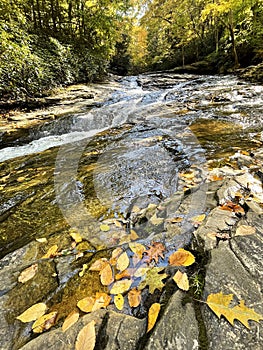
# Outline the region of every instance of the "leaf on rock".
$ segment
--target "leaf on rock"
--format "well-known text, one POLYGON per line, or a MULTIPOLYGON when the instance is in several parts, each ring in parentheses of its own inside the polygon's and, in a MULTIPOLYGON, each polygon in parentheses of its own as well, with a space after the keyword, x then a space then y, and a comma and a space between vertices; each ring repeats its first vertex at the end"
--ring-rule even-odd
POLYGON ((73 231, 69 233, 71 234, 70 235, 75 242, 78 243, 82 242, 82 238, 80 234, 77 232, 73 231))
POLYGON ((153 304, 152 304, 148 312, 148 321, 147 332, 148 332, 153 328, 155 324, 160 311, 161 305, 159 303, 155 303, 153 304))
POLYGON ((88 313, 92 311, 95 301, 95 298, 93 297, 86 297, 82 299, 77 303, 78 308, 82 311, 88 313))
POLYGON ((74 324, 78 321, 79 317, 79 312, 78 312, 75 310, 73 310, 66 318, 63 323, 62 327, 62 331, 64 332, 68 329, 74 324))
POLYGON ((82 269, 79 273, 79 276, 82 277, 84 276, 84 274, 88 267, 87 264, 83 264, 82 269))
POLYGON ((24 323, 34 321, 43 315, 44 315, 47 309, 47 308, 46 304, 42 303, 39 303, 35 304, 23 312, 23 313, 16 317, 19 320, 24 323))
POLYGON ((220 206, 219 208, 222 210, 230 211, 236 213, 241 213, 243 216, 245 213, 245 212, 243 208, 238 204, 233 203, 233 202, 230 201, 226 203, 225 204, 220 206))
POLYGON ((123 309, 124 303, 124 296, 123 298, 122 294, 118 294, 114 296, 114 303, 117 309, 121 311, 123 309))
POLYGON ((47 259, 55 257, 58 253, 58 246, 56 245, 54 245, 48 249, 47 253, 43 256, 42 255, 42 259, 47 259))
POLYGON ((192 265, 195 261, 195 257, 188 251, 187 251, 182 248, 180 248, 169 257, 169 261, 170 265, 177 266, 188 266, 192 265))
POLYGON ((139 238, 139 237, 136 232, 135 230, 131 230, 130 233, 129 237, 130 235, 130 240, 133 241, 134 241, 139 238))
POLYGON ((97 260, 91 265, 92 266, 88 269, 91 271, 98 271, 100 272, 106 265, 108 263, 106 258, 101 258, 97 260))
POLYGON ((242 236, 251 235, 256 233, 256 231, 255 227, 247 225, 241 225, 237 228, 235 236, 242 236))
POLYGON ((161 242, 153 242, 152 244, 146 252, 147 256, 145 257, 144 261, 150 263, 153 259, 157 264, 160 256, 163 260, 164 258, 163 252, 166 250, 164 246, 161 242))
POLYGON ((156 214, 155 214, 150 218, 150 222, 154 225, 157 226, 163 223, 164 222, 164 218, 158 218, 156 214))
POLYGON ((92 308, 92 311, 95 311, 102 308, 106 308, 110 303, 111 302, 111 298, 108 294, 104 293, 101 293, 97 292, 96 295, 94 304, 92 308))
POLYGON ((132 282, 132 280, 126 279, 122 280, 121 280, 114 283, 110 291, 111 294, 121 294, 129 290, 131 286, 132 282))
POLYGON ((190 219, 191 220, 193 224, 198 225, 199 225, 203 222, 206 217, 206 214, 203 214, 195 216, 190 219))
POLYGON ((126 252, 124 252, 118 257, 117 261, 116 266, 118 270, 122 272, 123 270, 127 269, 130 263, 130 262, 129 258, 126 252))
POLYGON ((93 350, 95 346, 96 340, 95 322, 94 320, 90 322, 85 326, 81 329, 77 337, 77 339, 75 345, 75 350, 93 350))
POLYGON ((128 300, 130 307, 135 307, 139 306, 139 305, 141 301, 141 291, 136 288, 131 289, 128 293, 128 300))
POLYGON ((110 230, 110 226, 106 224, 101 224, 100 226, 100 230, 104 232, 108 232, 110 230))
POLYGON ((107 286, 111 284, 114 281, 112 269, 111 265, 107 262, 105 266, 100 272, 100 280, 102 284, 102 285, 107 286))
POLYGON ((56 311, 55 311, 48 314, 42 316, 36 320, 32 326, 32 329, 34 333, 41 333, 49 329, 55 324, 58 312, 56 311))
POLYGON ((143 254, 146 250, 145 246, 139 243, 135 242, 131 242, 130 244, 129 242, 129 247, 133 253, 137 255, 139 259, 142 259, 143 254))
POLYGON ((152 294, 153 294, 156 289, 157 289, 161 291, 164 286, 164 283, 161 281, 166 278, 167 278, 167 274, 163 273, 164 274, 159 274, 159 272, 163 270, 163 268, 155 267, 153 267, 147 271, 145 278, 140 284, 138 287, 139 290, 141 290, 145 288, 147 286, 149 286, 149 293, 152 294))
POLYGON ((20 283, 24 283, 33 278, 37 272, 38 270, 38 264, 34 264, 22 271, 18 278, 18 280, 20 283))
POLYGON ((173 223, 179 223, 183 221, 183 217, 173 217, 175 218, 170 218, 166 219, 166 222, 173 223))
POLYGON ((111 265, 116 265, 118 257, 123 253, 123 249, 120 247, 115 248, 112 252, 112 255, 110 261, 109 261, 111 265))
POLYGON ((189 282, 188 277, 186 273, 182 273, 182 272, 178 270, 174 276, 173 279, 179 288, 185 291, 188 291, 189 289, 189 282))
POLYGON ((263 319, 263 316, 255 312, 254 309, 251 309, 245 306, 244 300, 241 300, 240 303, 232 308, 229 305, 233 298, 233 294, 225 295, 221 292, 220 293, 212 294, 208 295, 207 300, 207 304, 217 316, 219 318, 223 315, 233 326, 235 319, 239 320, 244 326, 250 329, 248 322, 248 320, 253 320, 257 322, 263 319))

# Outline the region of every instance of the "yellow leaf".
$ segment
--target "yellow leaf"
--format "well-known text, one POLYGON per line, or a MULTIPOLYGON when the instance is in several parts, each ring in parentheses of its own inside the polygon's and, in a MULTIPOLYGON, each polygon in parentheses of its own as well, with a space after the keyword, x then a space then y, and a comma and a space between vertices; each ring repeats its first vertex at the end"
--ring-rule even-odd
POLYGON ((145 246, 139 243, 135 242, 131 242, 130 244, 129 242, 129 247, 133 253, 137 255, 140 258, 138 259, 142 259, 143 254, 146 250, 145 246))
POLYGON ((132 281, 127 279, 123 279, 125 280, 121 280, 114 283, 110 291, 111 294, 121 294, 129 290, 132 283, 132 281))
POLYGON ((18 278, 18 281, 22 283, 24 283, 33 278, 35 275, 38 269, 38 264, 33 264, 33 265, 29 267, 22 271, 18 278))
POLYGON ((92 306, 92 311, 95 311, 102 308, 106 308, 110 303, 111 302, 111 298, 108 294, 104 293, 101 293, 97 292, 96 295, 95 301, 93 307, 92 306))
POLYGON ((122 295, 123 294, 118 294, 114 296, 114 303, 117 309, 121 311, 123 309, 124 303, 124 299, 122 295))
POLYGON ((135 288, 131 289, 128 293, 128 300, 130 307, 135 307, 139 306, 139 305, 141 301, 141 291, 136 289, 137 288, 135 288))
POLYGON ((110 226, 106 224, 101 224, 100 226, 100 230, 104 232, 108 232, 110 230, 110 226))
POLYGON ((206 218, 206 214, 200 214, 202 215, 195 216, 190 219, 192 222, 197 223, 201 223, 206 218))
POLYGON ((166 219, 167 222, 174 223, 179 223, 183 221, 183 218, 181 217, 173 217, 175 218, 170 218, 166 219))
POLYGON ((16 318, 24 323, 34 321, 40 317, 40 316, 44 315, 47 309, 47 308, 46 304, 42 303, 37 303, 26 310, 20 315, 17 317, 16 318))
POLYGON ((164 274, 158 274, 165 268, 154 267, 152 268, 150 268, 147 272, 145 278, 140 284, 138 287, 139 290, 141 290, 145 288, 147 286, 149 286, 149 293, 152 294, 153 294, 156 289, 157 289, 161 291, 164 286, 164 283, 161 281, 166 278, 167 278, 167 274, 163 273, 164 274))
POLYGON ((169 261, 170 265, 177 266, 188 266, 192 265, 195 261, 195 257, 188 251, 187 251, 182 248, 180 248, 169 257, 169 261))
POLYGON ((91 271, 100 271, 105 267, 107 263, 107 259, 105 258, 101 258, 97 260, 91 265, 92 266, 88 269, 91 271))
POLYGON ((160 305, 159 303, 156 303, 152 304, 148 312, 148 321, 147 332, 148 332, 153 328, 155 324, 160 311, 161 306, 160 305))
POLYGON ((155 214, 150 218, 150 222, 154 225, 157 226, 163 223, 164 222, 164 218, 158 218, 156 214, 155 214))
POLYGON ((114 223, 116 227, 121 228, 122 228, 122 223, 120 221, 116 220, 115 219, 114 223))
POLYGON ((91 297, 87 297, 82 299, 77 303, 78 308, 82 311, 88 313, 92 311, 95 301, 95 298, 91 297))
POLYGON ((51 328, 55 323, 57 316, 58 312, 56 311, 55 311, 48 314, 42 316, 36 320, 32 326, 32 329, 34 333, 41 333, 51 328))
POLYGON ((188 291, 189 289, 189 282, 188 277, 186 273, 182 273, 182 272, 178 270, 174 276, 173 279, 176 283, 179 288, 185 291, 188 291))
POLYGON ((102 285, 107 286, 111 284, 114 281, 112 269, 110 264, 107 262, 105 266, 100 272, 100 278, 102 285))
POLYGON ((96 340, 95 322, 94 320, 90 322, 87 325, 82 328, 77 337, 76 343, 75 346, 75 350, 93 350, 95 346, 96 340))
POLYGON ((137 277, 141 277, 145 275, 148 271, 150 268, 148 267, 144 267, 142 266, 140 267, 135 271, 134 276, 137 277))
POLYGON ((76 243, 78 243, 82 242, 82 238, 80 234, 77 232, 73 231, 69 233, 71 234, 70 235, 76 243))
POLYGON ((83 277, 84 274, 88 267, 87 264, 83 264, 82 270, 79 272, 79 276, 82 277, 83 277))
POLYGON ((207 304, 214 312, 219 318, 223 315, 233 326, 235 318, 240 321, 245 327, 250 328, 247 320, 253 320, 257 322, 263 318, 263 316, 255 312, 254 309, 251 309, 245 306, 244 300, 241 300, 239 304, 231 308, 229 305, 233 298, 233 294, 225 295, 221 291, 220 293, 208 295, 207 300, 207 304))
POLYGON ((129 264, 130 263, 129 258, 126 252, 124 252, 118 257, 116 266, 119 271, 122 271, 128 268, 129 264))
POLYGON ((139 238, 139 237, 136 232, 135 230, 131 230, 130 233, 130 240, 134 241, 135 240, 139 238))
POLYGON ((256 231, 255 227, 250 226, 246 225, 241 225, 237 228, 235 236, 242 236, 251 235, 256 233, 256 231))
POLYGON ((74 324, 78 321, 79 317, 79 312, 78 312, 74 310, 66 317, 66 318, 63 323, 62 327, 62 331, 64 332, 68 329, 74 324))
POLYGON ((43 256, 42 255, 42 259, 46 259, 51 258, 56 256, 58 252, 58 247, 57 245, 53 245, 53 246, 49 248, 48 252, 43 256))
POLYGON ((112 255, 109 262, 110 262, 111 265, 116 265, 117 260, 120 255, 123 251, 123 249, 119 247, 115 248, 112 252, 112 255))

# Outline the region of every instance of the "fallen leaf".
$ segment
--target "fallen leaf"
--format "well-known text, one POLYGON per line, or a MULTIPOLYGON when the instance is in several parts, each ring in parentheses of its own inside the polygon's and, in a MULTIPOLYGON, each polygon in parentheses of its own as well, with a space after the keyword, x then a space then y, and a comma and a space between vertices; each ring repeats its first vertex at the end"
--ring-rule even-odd
POLYGON ((146 267, 142 266, 140 267, 135 271, 134 276, 137 277, 141 277, 143 276, 149 271, 150 267, 146 267))
POLYGON ((141 290, 145 288, 147 286, 149 286, 149 293, 152 294, 153 294, 156 289, 160 290, 161 291, 164 286, 164 283, 161 281, 166 278, 167 278, 167 274, 163 273, 164 274, 160 274, 158 273, 164 269, 162 268, 156 267, 152 267, 154 268, 149 269, 146 274, 145 279, 139 284, 138 289, 141 290))
POLYGON ((84 274, 88 267, 87 264, 83 264, 82 269, 79 273, 79 276, 82 277, 83 277, 84 274))
POLYGON ((164 218, 158 218, 156 214, 155 214, 150 218, 150 222, 154 225, 157 226, 163 223, 164 222, 164 218))
POLYGON ((49 329, 55 324, 58 312, 56 311, 55 311, 48 314, 42 316, 36 320, 32 326, 32 329, 34 333, 41 333, 49 329))
POLYGON ((228 202, 223 205, 222 205, 218 207, 222 210, 230 211, 236 213, 241 213, 243 216, 245 213, 245 212, 243 208, 238 204, 233 203, 233 202, 230 201, 228 202))
POLYGON ((130 269, 127 269, 115 275, 115 280, 119 280, 125 278, 130 278, 132 276, 135 269, 134 269, 128 268, 130 269))
POLYGON ((47 253, 43 256, 42 255, 42 259, 47 259, 52 258, 56 256, 58 252, 58 246, 56 245, 54 245, 48 249, 47 253))
POLYGON ((223 180, 223 176, 215 175, 211 175, 207 178, 211 181, 219 181, 223 180))
POLYGON ((132 282, 132 280, 126 279, 122 280, 121 280, 114 283, 110 291, 110 294, 121 294, 129 290, 131 286, 132 282))
POLYGON ((175 218, 170 218, 166 219, 166 222, 173 223, 179 223, 183 221, 183 218, 181 217, 173 217, 175 218))
POLYGON ((108 232, 110 230, 110 226, 106 224, 101 224, 100 226, 100 230, 104 232, 108 232))
POLYGON ((160 311, 161 305, 159 303, 155 303, 153 304, 152 304, 148 312, 148 321, 147 332, 148 332, 153 328, 155 324, 160 311))
POLYGON ((95 299, 96 298, 88 296, 90 297, 86 297, 82 299, 77 303, 77 307, 82 311, 88 313, 92 311, 95 301, 95 299))
POLYGON ((241 225, 237 228, 235 236, 242 236, 251 235, 256 233, 256 231, 255 227, 250 226, 246 225, 241 225))
POLYGON ((187 179, 193 179, 195 176, 195 172, 193 171, 187 171, 189 172, 181 173, 180 172, 179 176, 184 178, 187 179))
POLYGON ((24 323, 34 321, 43 315, 44 315, 47 309, 47 308, 46 304, 42 303, 39 303, 35 304, 26 310, 21 314, 18 316, 16 318, 24 323))
POLYGON ((182 273, 182 272, 178 270, 174 276, 173 279, 176 283, 179 288, 185 291, 188 291, 189 289, 189 282, 188 277, 186 273, 182 273))
POLYGON ((96 340, 95 322, 93 319, 92 321, 82 328, 78 334, 75 346, 75 350, 93 350, 95 346, 96 340))
POLYGON ((112 269, 111 265, 107 262, 105 266, 100 272, 100 280, 102 284, 102 285, 107 286, 111 284, 114 281, 112 269))
POLYGON ((45 238, 36 238, 36 241, 40 243, 46 243, 47 242, 47 238, 43 237, 45 238))
POLYGON ((95 311, 102 308, 106 308, 110 303, 111 302, 111 298, 108 294, 104 293, 101 293, 97 292, 96 295, 94 304, 92 308, 92 311, 95 311))
POLYGON ((62 331, 64 332, 68 329, 74 324, 78 321, 79 317, 79 312, 78 312, 75 310, 73 310, 66 318, 63 323, 62 327, 62 331))
POLYGON ((192 253, 183 249, 184 248, 180 248, 169 257, 169 261, 170 265, 177 266, 188 266, 192 265, 195 261, 195 258, 192 253))
POLYGON ((130 233, 130 240, 133 241, 139 238, 139 237, 136 232, 135 230, 131 230, 130 233))
POLYGON ((208 295, 207 300, 207 304, 217 316, 219 319, 223 315, 233 326, 235 318, 240 321, 244 326, 250 329, 248 322, 248 320, 253 320, 257 322, 263 318, 263 316, 257 313, 252 309, 246 307, 244 300, 241 300, 239 304, 231 308, 229 305, 233 298, 233 294, 225 295, 221 291, 220 293, 212 294, 208 295))
POLYGON ((37 272, 38 270, 38 264, 34 264, 22 271, 18 278, 18 280, 20 283, 24 283, 33 278, 37 272))
POLYGON ((122 223, 120 221, 116 220, 115 219, 114 223, 116 227, 121 228, 122 228, 122 223))
POLYGON ((124 252, 118 257, 117 261, 116 266, 119 271, 123 271, 123 270, 127 269, 130 263, 129 257, 128 256, 126 252, 124 252))
POLYGON ((114 303, 117 309, 121 311, 123 309, 124 303, 124 296, 123 298, 122 294, 118 294, 114 296, 114 303))
POLYGON ((203 214, 195 216, 190 219, 194 224, 199 224, 206 218, 206 214, 203 214))
POLYGON ((82 238, 80 234, 77 232, 73 231, 69 233, 71 234, 70 235, 76 243, 78 243, 82 242, 82 238))
POLYGON ((108 263, 106 258, 101 258, 97 260, 91 265, 92 266, 88 269, 91 271, 96 271, 100 272, 106 265, 108 263))
POLYGON ((119 247, 115 248, 112 252, 112 255, 110 261, 109 261, 111 265, 116 265, 118 257, 123 253, 123 249, 119 247))
POLYGON ((142 259, 143 254, 146 250, 145 246, 139 243, 135 242, 131 242, 130 244, 129 242, 129 247, 133 253, 137 255, 139 259, 142 259))
POLYGON ((163 253, 165 250, 165 249, 164 245, 160 242, 153 242, 152 244, 146 252, 147 256, 145 257, 144 261, 150 263, 153 259, 157 264, 160 256, 163 260, 164 258, 163 253))
POLYGON ((141 301, 141 291, 135 288, 131 289, 128 293, 128 300, 130 307, 135 307, 139 306, 139 305, 141 301))

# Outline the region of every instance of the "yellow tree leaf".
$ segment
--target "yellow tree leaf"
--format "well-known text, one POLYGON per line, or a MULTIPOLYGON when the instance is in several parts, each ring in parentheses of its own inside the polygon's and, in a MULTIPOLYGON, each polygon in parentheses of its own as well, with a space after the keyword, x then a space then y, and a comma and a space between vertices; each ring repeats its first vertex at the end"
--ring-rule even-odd
POLYGON ((123 249, 119 247, 115 248, 112 252, 112 255, 110 261, 109 261, 111 265, 114 265, 112 266, 116 265, 118 257, 120 256, 123 251, 123 249))
POLYGON ((75 242, 78 243, 82 242, 82 238, 80 234, 77 232, 73 231, 69 233, 71 234, 70 235, 75 242))
POLYGON ((99 272, 105 267, 107 263, 107 259, 105 258, 101 258, 97 260, 90 266, 89 270, 92 271, 99 271, 99 272))
POLYGON ((139 237, 136 232, 135 230, 131 230, 130 233, 130 240, 134 241, 139 238, 139 237))
POLYGON ((92 311, 95 301, 95 298, 91 297, 87 297, 82 299, 77 303, 78 308, 82 311, 88 313, 92 311))
POLYGON ((77 337, 77 339, 75 345, 75 350, 93 350, 95 346, 96 340, 95 322, 94 320, 90 322, 85 326, 81 329, 77 337))
POLYGON ((143 254, 146 250, 145 246, 139 243, 135 242, 131 242, 130 244, 129 242, 129 247, 133 253, 137 255, 140 258, 138 259, 142 259, 143 254))
POLYGON ((141 291, 135 288, 131 289, 128 293, 128 300, 130 307, 135 307, 139 306, 139 305, 141 301, 141 291))
POLYGON ((111 265, 107 262, 105 266, 100 272, 100 278, 102 285, 107 286, 111 284, 114 281, 112 269, 111 265))
POLYGON ((182 272, 178 270, 174 276, 173 279, 176 283, 179 288, 185 291, 188 291, 189 289, 189 282, 188 277, 186 273, 182 273, 182 272))
POLYGON ((47 253, 43 256, 42 255, 42 259, 48 259, 56 256, 58 252, 58 246, 56 245, 54 245, 49 248, 47 253))
POLYGON ((108 232, 110 230, 110 226, 106 224, 101 224, 100 226, 100 230, 104 232, 108 232))
POLYGON ((195 261, 195 257, 188 251, 187 251, 182 248, 180 248, 169 257, 169 261, 170 265, 177 266, 188 266, 192 265, 195 261))
POLYGON ((48 314, 42 316, 36 320, 32 326, 32 329, 34 333, 41 333, 49 329, 55 324, 58 312, 56 311, 55 311, 48 314))
POLYGON ((155 324, 160 311, 161 306, 160 305, 159 303, 156 303, 152 304, 148 312, 148 321, 147 332, 148 332, 153 328, 155 324))
POLYGON ((118 257, 117 261, 116 266, 119 271, 122 271, 128 268, 130 261, 128 256, 126 252, 124 252, 118 257))
POLYGON ((62 327, 62 331, 64 332, 68 329, 74 324, 78 321, 79 317, 79 312, 78 312, 75 310, 73 310, 66 318, 63 323, 62 327))
POLYGON ((88 267, 87 264, 83 264, 82 269, 79 273, 79 276, 82 277, 84 276, 84 274, 88 267))
POLYGON ((237 228, 235 236, 242 236, 251 235, 256 233, 256 231, 255 227, 246 225, 241 225, 237 228))
POLYGON ((202 220, 203 222, 206 217, 206 214, 200 214, 202 215, 195 216, 190 219, 190 220, 196 224, 201 224, 202 220))
POLYGON ((123 298, 122 294, 118 294, 114 296, 114 303, 117 309, 121 311, 123 309, 124 303, 124 296, 123 298))
POLYGON ((111 298, 108 294, 104 293, 101 293, 97 292, 96 295, 94 304, 92 308, 92 311, 95 311, 102 308, 106 308, 110 303, 111 302, 111 298))
POLYGON ((22 283, 24 283, 33 278, 35 275, 38 269, 38 264, 34 264, 22 271, 18 278, 18 281, 22 283))
POLYGON ((255 312, 254 309, 251 309, 245 306, 244 301, 245 300, 241 300, 240 303, 232 308, 229 305, 233 298, 233 294, 225 295, 221 291, 220 293, 212 294, 208 295, 207 300, 207 304, 219 318, 223 316, 233 325, 235 319, 239 320, 245 327, 250 328, 247 320, 253 320, 257 322, 263 318, 263 316, 255 312))
POLYGON ((37 303, 26 310, 16 318, 24 323, 34 321, 43 315, 44 315, 47 309, 47 308, 46 304, 42 303, 37 303))
POLYGON ((122 280, 121 280, 114 283, 110 291, 111 294, 121 294, 129 290, 132 283, 132 280, 126 279, 122 280))
POLYGON ((164 269, 162 268, 156 267, 152 267, 154 268, 151 268, 147 271, 145 279, 142 281, 138 287, 139 290, 141 290, 145 288, 147 286, 149 286, 149 293, 153 294, 156 288, 157 289, 161 291, 164 286, 164 283, 161 281, 166 278, 167 278, 167 274, 163 273, 164 274, 160 274, 158 273, 164 269))

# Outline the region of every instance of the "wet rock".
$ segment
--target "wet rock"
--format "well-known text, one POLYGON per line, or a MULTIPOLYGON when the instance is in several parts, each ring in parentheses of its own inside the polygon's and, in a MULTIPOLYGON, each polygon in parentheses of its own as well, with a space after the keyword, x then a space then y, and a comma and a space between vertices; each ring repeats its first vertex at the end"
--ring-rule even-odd
POLYGON ((162 317, 155 327, 145 348, 147 350, 173 349, 182 350, 186 349, 196 350, 199 348, 198 339, 199 332, 194 310, 191 304, 182 305, 183 292, 177 291, 171 298, 167 307, 162 317))
MULTIPOLYGON (((225 294, 235 294, 234 301, 244 299, 246 306, 256 309, 255 311, 262 314, 263 310, 263 304, 260 281, 252 276, 251 272, 244 265, 237 255, 239 254, 243 258, 250 253, 246 250, 237 252, 229 246, 228 242, 220 242, 218 248, 211 251, 211 259, 207 267, 205 282, 204 296, 213 293, 217 293, 221 291, 225 294)), ((253 349, 260 350, 262 347, 263 339, 262 324, 250 321, 251 329, 246 329, 239 321, 235 321, 234 327, 223 318, 218 319, 216 315, 204 305, 202 309, 209 345, 209 349, 225 350, 240 349, 253 349)), ((260 251, 254 251, 252 255, 260 254, 260 251)))

